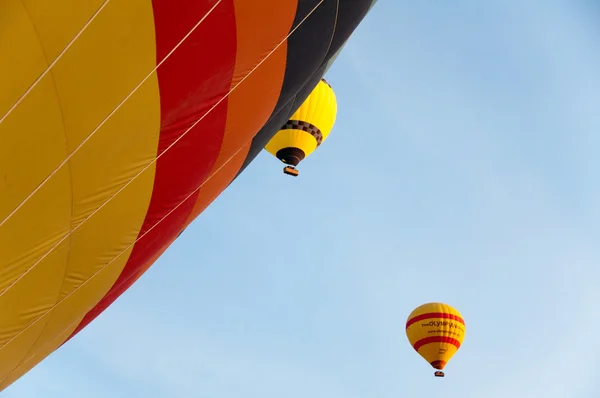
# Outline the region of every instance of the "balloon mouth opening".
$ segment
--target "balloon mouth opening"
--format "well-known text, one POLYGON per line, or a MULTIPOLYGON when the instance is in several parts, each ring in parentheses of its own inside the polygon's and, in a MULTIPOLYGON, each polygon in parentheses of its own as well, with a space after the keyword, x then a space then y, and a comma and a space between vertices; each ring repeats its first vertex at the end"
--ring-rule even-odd
POLYGON ((305 152, 299 148, 288 147, 280 150, 276 153, 276 157, 286 164, 290 166, 297 166, 305 157, 305 152))
POLYGON ((432 361, 431 364, 432 367, 438 370, 443 370, 446 364, 446 361, 438 360, 434 361, 432 361))

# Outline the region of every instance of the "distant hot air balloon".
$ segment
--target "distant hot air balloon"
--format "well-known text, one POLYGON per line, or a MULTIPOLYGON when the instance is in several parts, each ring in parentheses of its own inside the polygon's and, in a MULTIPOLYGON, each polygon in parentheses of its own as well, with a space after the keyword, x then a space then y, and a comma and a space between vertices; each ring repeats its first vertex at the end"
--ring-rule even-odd
POLYGON ((337 105, 335 93, 325 79, 321 79, 315 88, 304 102, 268 143, 265 148, 270 153, 287 165, 284 169, 284 173, 294 176, 298 176, 298 171, 295 167, 325 141, 332 129, 335 122, 337 111, 337 105))
POLYGON ((465 335, 466 329, 464 320, 461 314, 454 308, 449 305, 441 303, 427 303, 415 309, 409 316, 406 325, 406 334, 410 343, 417 352, 429 363, 436 369, 435 376, 440 377, 444 377, 444 373, 441 371, 461 346, 465 335))

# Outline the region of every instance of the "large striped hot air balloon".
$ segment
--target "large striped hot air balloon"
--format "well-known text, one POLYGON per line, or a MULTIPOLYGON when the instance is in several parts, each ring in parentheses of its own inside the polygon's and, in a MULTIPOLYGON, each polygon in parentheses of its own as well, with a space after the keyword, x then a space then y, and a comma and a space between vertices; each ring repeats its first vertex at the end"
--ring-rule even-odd
POLYGON ((465 335, 466 329, 465 323, 461 314, 454 308, 449 305, 441 303, 427 303, 416 308, 409 316, 406 325, 406 334, 410 343, 413 347, 433 368, 437 369, 435 375, 439 377, 445 376, 442 370, 461 346, 465 335))
POLYGON ((0 3, 0 390, 5 388, 92 321, 139 278, 181 233, 251 161, 312 91, 348 38, 375 1, 369 0, 5 0, 0 3))

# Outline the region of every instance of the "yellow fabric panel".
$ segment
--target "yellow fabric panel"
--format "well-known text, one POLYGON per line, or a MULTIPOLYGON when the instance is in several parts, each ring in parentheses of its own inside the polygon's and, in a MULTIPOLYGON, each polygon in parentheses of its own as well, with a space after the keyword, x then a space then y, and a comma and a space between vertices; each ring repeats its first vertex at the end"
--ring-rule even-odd
POLYGON ((69 327, 66 331, 57 336, 54 340, 50 341, 45 347, 34 353, 29 355, 23 360, 21 364, 5 377, 0 379, 0 391, 2 391, 30 370, 50 354, 58 347, 67 340, 70 335, 79 323, 83 317, 78 319, 77 319, 73 326, 69 327))
POLYGON ((6 113, 56 58, 61 51, 69 44, 106 0, 56 0, 50 1, 28 0, 3 0, 0 4, 0 72, 0 85, 2 92, 0 99, 0 120, 6 113))
POLYGON ((0 298, 0 326, 0 362, 7 363, 2 359, 5 352, 5 346, 26 327, 48 311, 56 301, 58 292, 63 280, 69 253, 68 239, 55 249, 41 262, 9 289, 4 291, 0 298), (50 267, 46 264, 54 265, 50 267))
POLYGON ((43 50, 38 40, 37 34, 22 0, 1 0, 0 5, 0 72, 0 120, 23 94, 36 78, 40 76, 46 68, 47 64, 43 50))
POLYGON ((35 342, 45 326, 45 324, 50 316, 50 313, 47 313, 29 328, 25 330, 14 338, 14 340, 10 344, 3 346, 0 352, 0 380, 5 378, 17 365, 23 356, 22 347, 31 347, 35 342), (9 361, 5 361, 5 359, 10 359, 9 361))
POLYGON ((46 59, 49 63, 53 62, 58 56, 86 25, 100 8, 103 5, 110 0, 54 0, 50 1, 30 0, 20 0, 26 9, 43 46, 46 59))
MULTIPOLYGON (((328 137, 335 123, 337 112, 337 104, 335 94, 329 85, 321 80, 303 103, 289 119, 307 122, 317 127, 321 132, 323 137, 323 141, 328 137)), ((287 147, 292 147, 301 149, 307 158, 317 147, 317 139, 310 134, 301 130, 289 129, 284 129, 278 131, 265 147, 268 152, 275 156, 278 151, 287 147)))
MULTIPOLYGON (((0 380, 38 351, 51 352, 61 344, 76 327, 81 318, 105 295, 121 273, 142 225, 151 199, 155 168, 149 168, 96 213, 92 214, 156 157, 160 128, 160 101, 157 77, 154 73, 106 122, 42 188, 0 227, 0 312, 0 380), (79 227, 46 257, 41 258, 73 229, 79 227), (118 259, 105 266, 124 250, 118 259)), ((89 25, 51 70, 0 125, 0 175, 16 176, 10 180, 0 179, 0 192, 11 193, 0 197, 0 222, 94 130, 154 68, 156 55, 153 11, 151 2, 145 0, 111 1, 89 25)), ((52 52, 60 47, 60 37, 43 37, 19 35, 32 20, 21 17, 19 26, 0 26, 0 37, 18 38, 26 48, 44 47, 44 51, 52 52)), ((56 0, 51 3, 63 10, 52 15, 65 19, 73 17, 85 23, 81 6, 75 16, 68 12, 72 0, 56 0)), ((12 64, 0 64, 0 75, 20 76, 20 67, 27 71, 34 67, 12 64)), ((21 48, 2 47, 0 43, 2 57, 15 59, 9 50, 18 52, 21 48)), ((54 32, 43 26, 48 21, 40 16, 40 31, 50 36, 54 32)), ((76 26, 75 21, 52 20, 58 25, 76 26)), ((33 358, 22 372, 38 363, 33 358)), ((0 92, 0 105, 5 101, 4 93, 0 92)))
MULTIPOLYGON (((136 240, 149 206, 154 180, 155 163, 136 178, 137 174, 155 158, 158 146, 160 123, 160 109, 157 78, 148 81, 116 112, 96 135, 72 158, 71 165, 73 184, 73 227, 84 222, 71 236, 72 241, 68 272, 63 283, 60 299, 90 277, 101 266, 106 264, 136 240), (135 178, 125 189, 114 196, 124 185, 135 178), (93 215, 91 214, 106 202, 108 202, 93 215)), ((122 262, 127 261, 125 257, 118 260, 122 262)))
POLYGON ((100 124, 126 97, 156 65, 153 16, 151 2, 147 0, 111 1, 95 19, 52 70, 61 102, 65 121, 65 128, 68 133, 68 147, 71 151, 100 124))
MULTIPOLYGON (((47 75, 0 126, 0 174, 6 178, 0 178, 0 222, 6 219, 12 210, 20 204, 67 155, 65 148, 65 140, 60 108, 54 93, 51 77, 47 75)), ((2 292, 15 282, 19 275, 56 244, 70 229, 71 204, 70 191, 70 171, 65 167, 55 174, 49 184, 45 185, 16 213, 0 227, 0 300, 2 292)), ((0 316, 0 347, 3 342, 3 333, 2 322, 5 318, 0 316)))
MULTIPOLYGON (((0 123, 0 171, 4 171, 0 184, 0 222, 48 175, 50 170, 66 156, 60 107, 54 95, 54 88, 51 76, 47 75, 37 86, 35 90, 25 97, 21 106, 13 111, 12 115, 0 123), (33 115, 26 108, 38 110, 33 115), (14 133, 21 129, 19 134, 14 133)), ((5 0, 0 7, 0 120, 9 111, 19 98, 45 69, 47 65, 34 28, 20 0, 5 0)), ((3 275, 0 274, 0 290, 4 281, 3 275)), ((35 236, 27 238, 35 240, 35 236)), ((4 268, 0 268, 0 272, 4 272, 4 268)))
MULTIPOLYGON (((119 255, 126 247, 117 246, 111 251, 105 251, 106 255, 99 259, 92 259, 85 249, 89 246, 92 253, 101 253, 95 246, 93 234, 105 229, 107 234, 114 232, 121 236, 126 235, 128 231, 120 232, 110 228, 109 222, 115 222, 115 217, 132 217, 127 213, 132 212, 142 224, 145 213, 146 207, 136 205, 135 197, 146 190, 148 186, 152 186, 154 171, 149 168, 141 176, 137 178, 111 202, 79 230, 75 234, 73 248, 78 249, 79 253, 72 253, 68 273, 73 280, 66 279, 57 304, 49 320, 43 333, 30 351, 33 353, 42 348, 57 335, 62 333, 67 326, 74 331, 77 324, 71 325, 75 319, 81 317, 91 309, 107 292, 119 276, 134 246, 129 247, 123 254, 119 255), (93 266, 85 266, 85 261, 95 260, 93 266), (86 275, 80 280, 75 280, 82 274, 86 275), (77 245, 80 238, 82 243, 77 245), (110 219, 104 220, 107 215, 110 219), (113 261, 116 256, 120 257, 113 261)), ((136 240, 137 234, 127 238, 129 245, 136 240)), ((4 359, 0 350, 0 361, 4 359)), ((110 242, 107 238, 99 241, 110 242)))

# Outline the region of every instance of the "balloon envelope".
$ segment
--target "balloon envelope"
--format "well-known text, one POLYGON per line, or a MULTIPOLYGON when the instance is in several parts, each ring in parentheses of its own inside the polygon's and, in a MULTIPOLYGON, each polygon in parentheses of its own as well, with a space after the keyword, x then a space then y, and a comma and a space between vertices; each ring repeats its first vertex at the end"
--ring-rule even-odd
POLYGON ((466 328, 464 320, 461 314, 454 308, 447 304, 434 302, 425 304, 418 307, 409 315, 406 325, 406 334, 410 343, 417 352, 429 363, 436 369, 442 370, 450 360, 460 347, 464 339, 466 328))

